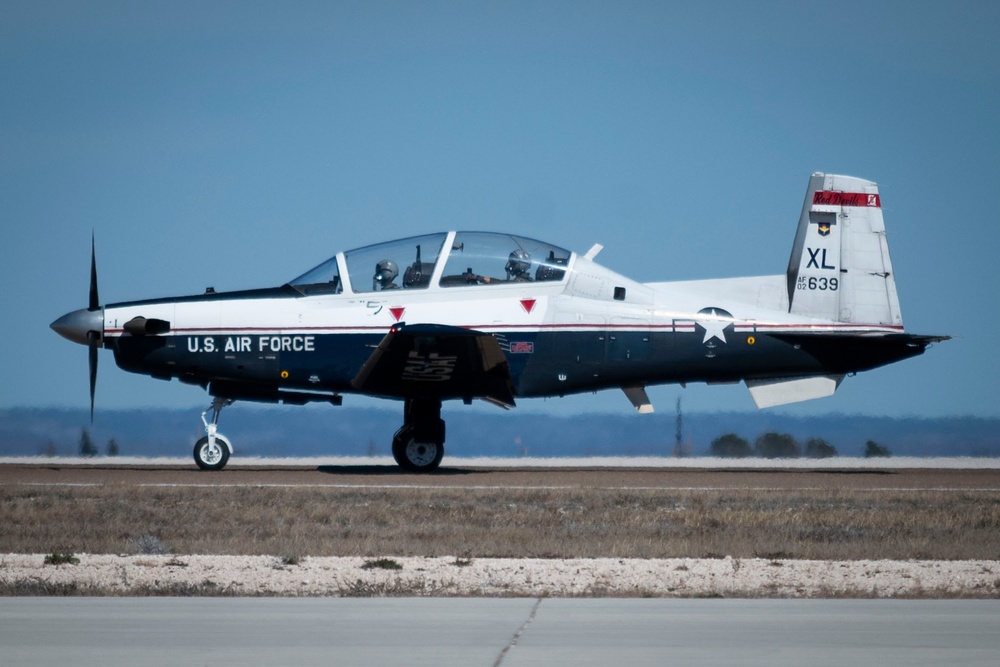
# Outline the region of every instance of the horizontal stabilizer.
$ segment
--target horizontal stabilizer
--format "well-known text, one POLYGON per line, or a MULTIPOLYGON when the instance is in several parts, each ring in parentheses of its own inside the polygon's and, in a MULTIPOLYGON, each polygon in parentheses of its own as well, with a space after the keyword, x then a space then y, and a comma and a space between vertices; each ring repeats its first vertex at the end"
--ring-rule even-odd
POLYGON ((821 372, 833 376, 871 369, 922 354, 929 345, 951 338, 947 336, 933 336, 898 333, 889 334, 881 333, 860 334, 844 332, 803 332, 773 334, 775 338, 806 352, 821 364, 821 372))
POLYGON ((791 379, 757 380, 746 380, 746 384, 756 405, 760 409, 832 396, 844 378, 842 374, 835 376, 821 376, 791 379))

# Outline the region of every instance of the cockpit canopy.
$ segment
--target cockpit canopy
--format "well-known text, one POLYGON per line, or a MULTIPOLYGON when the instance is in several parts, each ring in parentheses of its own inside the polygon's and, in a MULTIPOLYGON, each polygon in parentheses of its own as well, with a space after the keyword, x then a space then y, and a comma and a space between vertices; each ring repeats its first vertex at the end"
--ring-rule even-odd
POLYGON ((564 281, 571 255, 570 251, 542 242, 514 235, 488 232, 457 232, 452 236, 449 232, 407 238, 359 248, 342 253, 348 279, 343 281, 337 255, 291 281, 290 285, 305 294, 328 293, 340 294, 347 283, 353 293, 366 293, 397 289, 427 289, 435 279, 441 288, 553 281, 564 281), (443 268, 437 279, 434 271, 442 261, 443 268))

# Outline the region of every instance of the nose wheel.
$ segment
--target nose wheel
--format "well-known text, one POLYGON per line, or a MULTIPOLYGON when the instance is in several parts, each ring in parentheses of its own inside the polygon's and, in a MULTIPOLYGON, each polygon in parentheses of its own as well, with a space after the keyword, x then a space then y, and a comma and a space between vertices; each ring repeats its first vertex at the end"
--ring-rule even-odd
POLYGON ((229 459, 231 446, 228 440, 223 435, 216 433, 212 442, 208 436, 204 436, 197 441, 194 448, 194 459, 199 468, 203 470, 221 470, 227 463, 229 459))
POLYGON ((217 432, 217 423, 222 409, 233 402, 232 400, 216 397, 210 407, 200 415, 205 428, 206 434, 196 442, 193 453, 194 461, 201 470, 222 470, 227 463, 232 452, 232 446, 228 438, 217 432), (205 418, 209 411, 213 411, 213 417, 211 423, 205 418))
POLYGON ((396 463, 405 470, 416 472, 431 472, 439 467, 444 454, 445 424, 440 417, 440 401, 423 399, 408 399, 405 404, 404 413, 404 424, 393 436, 392 451, 396 463))

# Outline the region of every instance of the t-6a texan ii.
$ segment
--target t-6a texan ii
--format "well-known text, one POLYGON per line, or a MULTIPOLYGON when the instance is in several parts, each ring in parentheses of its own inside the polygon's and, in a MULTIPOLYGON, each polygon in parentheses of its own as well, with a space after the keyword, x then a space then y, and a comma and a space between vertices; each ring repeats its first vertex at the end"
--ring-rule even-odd
POLYGON ((641 284, 595 263, 600 244, 581 255, 548 243, 509 234, 482 232, 446 232, 392 241, 343 252, 280 287, 99 305, 93 246, 89 307, 64 315, 51 325, 60 335, 89 347, 92 413, 98 348, 112 349, 118 367, 133 372, 200 385, 214 398, 202 417, 206 434, 194 446, 194 460, 203 469, 222 469, 234 446, 216 428, 221 409, 236 400, 302 404, 318 400, 340 405, 344 394, 362 394, 403 401, 403 425, 394 433, 392 451, 397 464, 410 471, 432 471, 441 463, 445 440, 442 401, 479 399, 510 408, 518 398, 556 396, 619 388, 640 413, 653 411, 645 387, 667 383, 744 381, 759 408, 833 395, 845 376, 921 354, 929 345, 948 337, 905 334, 876 183, 856 178, 818 173, 811 175, 786 272, 772 276, 641 284))

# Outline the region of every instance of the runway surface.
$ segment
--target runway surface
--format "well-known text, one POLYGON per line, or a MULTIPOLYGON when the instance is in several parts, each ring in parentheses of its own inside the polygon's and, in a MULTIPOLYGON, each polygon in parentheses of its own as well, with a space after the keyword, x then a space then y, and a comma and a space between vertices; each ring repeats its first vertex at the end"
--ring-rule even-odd
POLYGON ((392 465, 239 465, 211 474, 181 463, 117 464, 91 461, 84 465, 51 461, 0 465, 0 481, 10 497, 12 534, 0 575, 0 583, 29 596, 62 587, 127 595, 192 588, 278 595, 351 595, 355 591, 408 591, 414 595, 555 596, 575 593, 610 597, 626 595, 757 597, 994 597, 1000 583, 994 543, 1000 472, 997 468, 804 467, 740 468, 446 466, 433 475, 406 474, 392 465), (402 558, 403 572, 384 575, 365 569, 362 554, 402 558), (80 553, 82 567, 47 567, 42 559, 53 547, 80 553), (769 501, 733 515, 726 496, 762 491, 769 501), (143 497, 159 507, 183 506, 186 519, 135 507, 143 497), (172 555, 156 561, 135 544, 167 544, 172 555), (640 499, 622 520, 618 505, 624 489, 640 499), (309 555, 290 568, 276 567, 277 554, 309 555), (77 536, 78 512, 86 510, 91 533, 77 536), (873 501, 891 520, 879 524, 869 513, 873 501), (507 495, 520 499, 497 510, 489 501, 507 495), (969 521, 968 533, 954 534, 955 517, 969 521), (155 525, 155 540, 134 543, 125 537, 148 536, 155 525), (702 496, 721 496, 721 505, 700 504, 702 496), (757 527, 772 525, 777 538, 765 538, 757 527), (816 496, 822 499, 805 514, 801 504, 816 496), (476 555, 460 567, 456 555, 476 555), (677 494, 695 496, 678 506, 677 494), (433 517, 420 503, 434 502, 433 517), (250 489, 237 506, 227 504, 250 489), (114 532, 103 529, 114 518, 114 532))
POLYGON ((230 665, 413 665, 507 667, 538 665, 732 665, 781 667, 791 665, 996 665, 1000 650, 1000 601, 755 600, 407 599, 260 599, 116 598, 94 599, 10 598, 0 600, 0 642, 3 665, 30 667, 54 665, 230 665))
MULTIPOLYGON (((29 667, 58 664, 89 666, 201 664, 206 665, 450 665, 498 667, 563 664, 586 665, 795 665, 996 665, 1000 656, 1000 600, 873 600, 536 598, 48 598, 0 598, 0 664, 29 667)), ((478 465, 447 466, 432 475, 409 475, 390 465, 244 465, 211 474, 180 464, 74 465, 59 461, 0 465, 0 484, 65 485, 399 488, 545 488, 953 490, 959 493, 1000 490, 1000 469, 814 468, 713 469, 628 467, 519 468, 478 465)))
POLYGON ((405 473, 393 465, 276 465, 232 466, 217 472, 202 472, 193 465, 89 463, 83 466, 55 461, 19 464, 0 464, 0 484, 78 485, 221 486, 357 487, 372 488, 414 487, 425 488, 609 488, 632 489, 815 489, 1000 490, 1000 468, 945 469, 880 467, 876 464, 869 468, 821 466, 812 468, 794 467, 748 468, 596 467, 526 467, 448 466, 426 475, 405 473))

